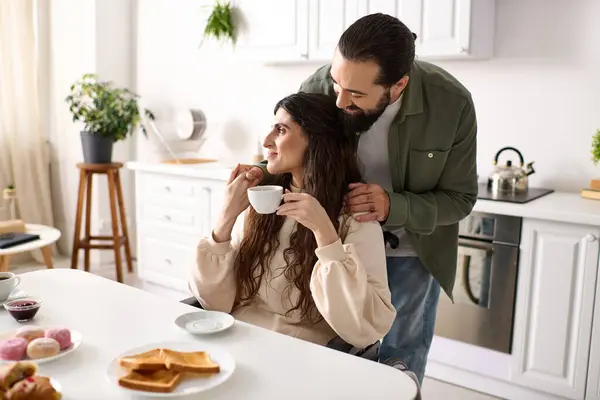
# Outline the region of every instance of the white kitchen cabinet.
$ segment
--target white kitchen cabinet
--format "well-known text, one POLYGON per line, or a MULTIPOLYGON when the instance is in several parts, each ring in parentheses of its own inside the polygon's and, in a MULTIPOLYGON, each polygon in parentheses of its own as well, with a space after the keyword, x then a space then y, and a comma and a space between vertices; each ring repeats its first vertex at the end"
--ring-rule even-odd
POLYGON ((233 0, 236 8, 236 19, 239 31, 236 47, 236 52, 244 58, 265 62, 289 62, 306 60, 308 56, 308 33, 309 21, 308 8, 309 0, 233 0))
POLYGON ((322 60, 326 62, 330 61, 332 57, 338 42, 341 35, 359 16, 359 0, 310 0, 309 34, 309 50, 308 57, 313 60, 322 60))
POLYGON ((595 295, 596 277, 598 265, 600 229, 596 226, 562 223, 532 219, 524 219, 522 230, 521 255, 519 266, 512 354, 513 358, 511 381, 541 391, 571 399, 584 399, 585 393, 595 295))
POLYGON ((179 166, 168 166, 156 167, 157 164, 129 163, 128 168, 135 170, 136 218, 137 240, 137 272, 139 279, 188 293, 187 279, 196 259, 196 249, 200 238, 210 234, 218 214, 222 208, 227 178, 229 171, 217 171, 213 173, 209 170, 201 173, 193 167, 179 166))
POLYGON ((592 337, 591 344, 588 368, 588 376, 585 400, 600 400, 600 279, 596 284, 596 304, 594 312, 593 325, 591 337, 592 337))
POLYGON ((426 59, 463 58, 467 57, 480 58, 491 57, 493 50, 493 42, 495 11, 495 0, 361 0, 361 15, 381 12, 397 17, 409 27, 417 36, 416 53, 419 58, 426 59))
POLYGON ((404 0, 401 5, 399 18, 417 35, 416 54, 421 58, 443 59, 448 58, 484 58, 491 57, 493 52, 493 44, 495 5, 494 0, 404 0))
POLYGON ((380 12, 392 15, 400 19, 417 35, 416 54, 420 59, 454 59, 491 57, 493 50, 493 40, 495 13, 495 0, 266 0, 258 2, 254 0, 234 0, 242 22, 237 50, 241 55, 262 61, 267 64, 276 63, 303 62, 323 63, 330 61, 340 36, 357 19, 368 14, 380 12))

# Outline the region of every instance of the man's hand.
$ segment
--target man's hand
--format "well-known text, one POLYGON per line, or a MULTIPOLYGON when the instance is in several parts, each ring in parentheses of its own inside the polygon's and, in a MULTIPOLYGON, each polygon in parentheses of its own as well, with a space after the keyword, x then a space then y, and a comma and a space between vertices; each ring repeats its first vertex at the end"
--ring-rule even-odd
POLYGON ((347 194, 345 203, 346 209, 352 213, 367 212, 369 213, 357 216, 356 220, 360 222, 379 221, 385 221, 389 215, 390 207, 390 200, 388 195, 385 190, 378 185, 374 184, 352 183, 348 186, 351 191, 347 194))
POLYGON ((245 174, 247 180, 251 182, 251 186, 255 186, 263 180, 264 176, 262 169, 258 167, 252 165, 248 165, 238 164, 231 174, 227 184, 230 184, 236 178, 241 174, 245 174))

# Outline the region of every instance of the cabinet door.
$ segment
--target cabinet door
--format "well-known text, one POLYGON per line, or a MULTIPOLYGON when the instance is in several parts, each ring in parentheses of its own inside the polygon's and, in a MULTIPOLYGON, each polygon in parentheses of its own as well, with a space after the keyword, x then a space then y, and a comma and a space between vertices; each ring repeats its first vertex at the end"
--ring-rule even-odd
POLYGON ((387 14, 393 16, 402 20, 401 16, 402 14, 402 8, 406 0, 361 0, 359 6, 359 10, 360 16, 377 13, 382 13, 387 14))
POLYGON ((308 0, 235 0, 236 12, 236 18, 239 28, 238 40, 236 46, 236 51, 245 57, 265 62, 292 61, 304 60, 308 58, 308 0))
POLYGON ((314 61, 330 62, 338 42, 341 35, 359 16, 359 0, 310 0, 310 36, 309 58, 314 61))
POLYGON ((512 379, 515 383, 571 399, 584 399, 589 353, 596 275, 598 260, 600 230, 596 227, 527 219, 523 223, 523 229, 514 325, 512 379))
POLYGON ((471 18, 471 0, 404 0, 401 12, 398 16, 417 36, 416 51, 421 56, 448 56, 463 53, 468 53, 469 45, 471 18))
POLYGON ((359 9, 359 16, 375 13, 385 13, 398 18, 413 32, 417 34, 416 51, 417 56, 426 59, 476 57, 489 57, 492 53, 493 45, 495 0, 360 0, 359 9))

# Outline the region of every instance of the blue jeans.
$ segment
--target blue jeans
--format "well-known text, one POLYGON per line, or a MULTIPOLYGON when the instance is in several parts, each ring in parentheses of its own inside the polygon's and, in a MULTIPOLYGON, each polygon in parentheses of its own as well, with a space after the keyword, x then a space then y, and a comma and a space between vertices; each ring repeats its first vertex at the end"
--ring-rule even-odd
POLYGON ((387 257, 387 264, 388 282, 391 293, 392 302, 397 312, 394 322, 390 330, 383 340, 381 345, 379 358, 381 362, 391 357, 399 358, 405 363, 408 369, 416 374, 420 384, 422 384, 429 350, 433 338, 437 307, 440 293, 440 285, 423 266, 417 257, 387 257))

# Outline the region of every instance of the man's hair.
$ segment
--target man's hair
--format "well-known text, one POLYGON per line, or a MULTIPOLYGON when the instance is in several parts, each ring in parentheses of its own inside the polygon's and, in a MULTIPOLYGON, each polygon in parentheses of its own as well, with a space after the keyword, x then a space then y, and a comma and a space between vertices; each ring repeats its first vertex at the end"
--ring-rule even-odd
POLYGON ((415 43, 416 35, 412 33, 410 29, 398 19, 387 14, 375 13, 363 17, 354 22, 341 36, 338 43, 338 50, 346 60, 358 62, 374 61, 379 66, 380 72, 374 83, 385 86, 390 86, 398 81, 410 71, 415 57, 415 43))

